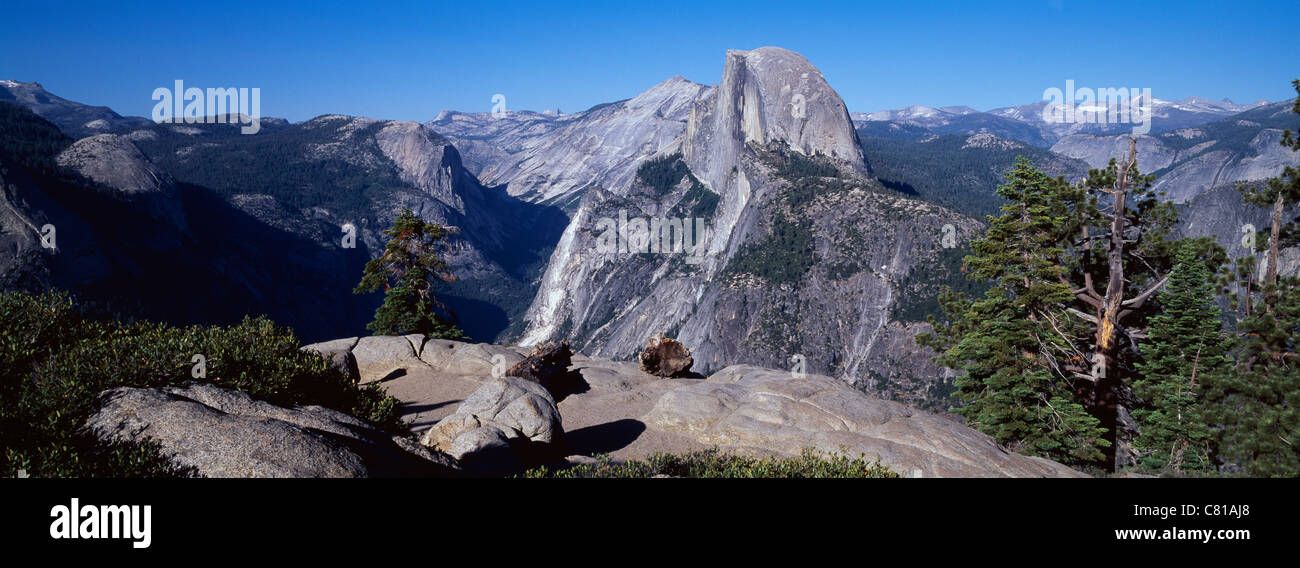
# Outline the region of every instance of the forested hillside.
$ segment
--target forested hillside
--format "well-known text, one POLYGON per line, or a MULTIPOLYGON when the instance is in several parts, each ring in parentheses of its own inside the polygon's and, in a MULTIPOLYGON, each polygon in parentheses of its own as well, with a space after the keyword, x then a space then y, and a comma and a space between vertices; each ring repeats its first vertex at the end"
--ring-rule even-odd
POLYGON ((1076 179, 1086 172, 1088 166, 1080 161, 1061 157, 1049 151, 988 134, 948 135, 911 140, 900 138, 872 137, 878 130, 873 127, 858 129, 861 144, 875 174, 885 186, 942 205, 982 220, 985 215, 995 214, 1003 202, 993 191, 1018 156, 1025 156, 1049 175, 1076 179))

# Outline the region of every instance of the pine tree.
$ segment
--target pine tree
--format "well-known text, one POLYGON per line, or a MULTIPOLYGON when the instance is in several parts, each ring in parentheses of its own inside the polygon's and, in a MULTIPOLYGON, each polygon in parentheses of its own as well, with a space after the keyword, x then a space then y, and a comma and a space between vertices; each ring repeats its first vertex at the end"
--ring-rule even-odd
POLYGON ((919 337, 921 343, 942 350, 937 362, 963 372, 955 381, 956 396, 965 403, 954 411, 1013 451, 1075 464, 1097 462, 1103 458, 1104 432, 1084 406, 1073 400, 1073 388, 1055 372, 1048 356, 1040 352, 1039 340, 1042 330, 1002 287, 989 289, 984 298, 973 302, 948 292, 940 301, 953 324, 935 324, 935 334, 919 337))
POLYGON ((1161 313, 1151 318, 1147 328, 1147 339, 1139 348, 1144 360, 1136 366, 1141 376, 1132 382, 1133 393, 1142 403, 1131 411, 1139 432, 1130 446, 1137 453, 1140 466, 1148 471, 1171 471, 1175 473, 1213 469, 1210 428, 1205 423, 1201 405, 1203 385, 1207 377, 1214 377, 1225 371, 1230 342, 1221 332, 1220 310, 1214 303, 1214 288, 1209 270, 1191 247, 1184 247, 1177 255, 1177 262, 1164 289, 1159 296, 1161 313))
POLYGON ((984 238, 972 242, 972 255, 965 258, 971 278, 992 280, 995 286, 982 300, 972 301, 949 294, 941 302, 948 322, 934 324, 934 333, 918 339, 941 353, 936 362, 964 372, 955 383, 966 408, 957 409, 982 430, 1023 452, 1050 457, 1069 463, 1112 470, 1129 458, 1116 452, 1132 435, 1118 420, 1129 397, 1143 324, 1153 308, 1146 303, 1165 284, 1179 246, 1188 246, 1204 264, 1217 270, 1225 255, 1210 239, 1170 240, 1178 212, 1151 189, 1153 178, 1136 171, 1136 145, 1132 144, 1122 165, 1113 159, 1106 169, 1090 171, 1087 181, 1077 185, 1041 173, 1027 159, 1019 158, 996 192, 1008 201, 999 217, 991 217, 984 238))
POLYGON ((1272 313, 1258 311, 1237 324, 1241 337, 1236 368, 1213 379, 1206 385, 1207 411, 1211 422, 1219 431, 1218 440, 1219 454, 1223 462, 1240 466, 1252 475, 1296 477, 1300 472, 1300 371, 1300 278, 1284 277, 1273 288, 1272 313))
POLYGON ((1167 271, 1173 267, 1177 242, 1169 238, 1178 217, 1174 204, 1161 200, 1152 187, 1155 177, 1141 174, 1137 168, 1136 140, 1130 138, 1128 151, 1122 162, 1112 159, 1104 170, 1091 170, 1083 185, 1089 197, 1082 207, 1074 207, 1079 231, 1062 236, 1076 245, 1071 252, 1076 258, 1066 260, 1073 268, 1070 279, 1077 304, 1069 312, 1090 324, 1090 330, 1078 348, 1087 352, 1090 371, 1077 375, 1080 399, 1100 421, 1111 444, 1107 457, 1107 470, 1129 462, 1130 452, 1120 452, 1132 432, 1119 422, 1133 377, 1137 342, 1142 335, 1142 319, 1152 309, 1145 304, 1167 281, 1167 271))
POLYGON ((442 227, 416 217, 409 209, 403 209, 390 228, 384 231, 389 240, 382 255, 366 263, 362 279, 353 292, 364 293, 385 289, 385 302, 376 310, 374 320, 366 327, 378 335, 401 335, 417 333, 444 339, 464 339, 463 333, 440 314, 454 318, 454 314, 439 302, 434 294, 434 279, 448 281, 453 280, 439 254, 438 247, 443 243, 446 235, 442 227))
POLYGON ((1074 389, 1061 361, 1084 359, 1071 338, 1081 333, 1079 322, 1070 320, 1063 308, 1075 297, 1063 279, 1067 269, 1055 260, 1063 255, 1061 235, 1069 232, 1070 216, 1065 202, 1079 196, 1062 180, 1049 178, 1022 157, 1005 176, 1007 180, 996 192, 1010 203, 1002 207, 1002 215, 991 219, 985 238, 972 241, 972 255, 965 258, 972 277, 990 279, 996 283, 981 300, 971 301, 947 291, 941 299, 948 323, 931 320, 935 332, 917 339, 940 352, 938 363, 964 372, 955 382, 958 396, 966 405, 953 410, 1005 445, 1022 452, 1072 463, 1096 462, 1104 458, 1105 432, 1083 406, 1074 400, 1074 389))

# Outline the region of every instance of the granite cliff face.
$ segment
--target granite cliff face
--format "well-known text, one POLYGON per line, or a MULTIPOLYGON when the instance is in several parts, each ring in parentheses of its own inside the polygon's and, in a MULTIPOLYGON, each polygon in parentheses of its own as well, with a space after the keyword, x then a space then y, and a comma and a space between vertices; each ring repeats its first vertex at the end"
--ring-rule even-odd
POLYGON ((724 194, 729 183, 738 183, 732 174, 747 143, 763 146, 770 141, 778 141, 803 154, 824 154, 859 174, 867 172, 866 164, 856 134, 844 103, 818 70, 799 54, 781 48, 765 47, 750 51, 728 50, 722 80, 716 91, 693 105, 683 145, 684 158, 695 174, 716 191, 724 194))
POLYGON ((945 373, 929 364, 929 355, 904 338, 914 349, 887 349, 886 335, 905 335, 891 323, 891 314, 910 293, 909 279, 947 251, 941 244, 945 230, 962 243, 980 227, 977 222, 941 207, 894 194, 870 177, 844 104, 813 66, 796 54, 775 47, 728 54, 722 84, 694 104, 679 154, 666 152, 644 165, 634 183, 620 190, 588 190, 557 246, 528 315, 523 345, 567 338, 580 351, 616 359, 630 359, 651 335, 667 333, 694 349, 696 369, 706 373, 740 362, 840 376, 850 382, 880 383, 903 358, 914 373, 939 382, 945 373), (699 227, 678 252, 668 252, 671 234, 659 231, 659 252, 637 252, 637 222, 628 221, 629 229, 607 230, 624 219, 642 219, 647 226, 679 220, 689 229, 699 227), (613 239, 632 245, 616 251, 607 246, 613 239), (804 107, 792 113, 796 94, 804 107))
MULTIPOLYGON (((1268 237, 1271 225, 1271 209, 1244 204, 1239 190, 1234 186, 1225 185, 1203 192, 1187 203, 1179 207, 1180 220, 1178 230, 1184 236, 1210 236, 1226 250, 1229 259, 1234 259, 1253 253, 1260 262, 1259 278, 1263 279, 1266 255, 1247 248, 1243 243, 1248 231, 1253 228, 1257 242, 1264 242, 1268 237)), ((1282 248, 1279 253, 1279 275, 1300 275, 1300 247, 1282 248)), ((1300 215, 1300 207, 1293 206, 1284 212, 1284 220, 1294 219, 1300 215)))
MULTIPOLYGON (((0 251, 5 251, 0 256, 0 289, 6 290, 15 289, 36 290, 48 287, 51 279, 49 262, 52 258, 41 244, 41 227, 46 224, 46 218, 38 211, 33 211, 27 206, 16 182, 19 177, 27 178, 16 167, 11 171, 12 164, 0 158, 0 251)), ((33 195, 29 193, 26 197, 47 201, 43 194, 33 195)))
POLYGON ((462 113, 445 111, 427 125, 453 140, 464 153, 469 168, 477 173, 482 183, 489 186, 504 186, 509 194, 529 201, 556 204, 570 210, 585 189, 596 187, 616 192, 629 185, 640 162, 653 155, 672 150, 686 126, 686 119, 693 103, 713 89, 674 76, 630 99, 598 106, 579 113, 566 115, 508 111, 501 113, 462 113))

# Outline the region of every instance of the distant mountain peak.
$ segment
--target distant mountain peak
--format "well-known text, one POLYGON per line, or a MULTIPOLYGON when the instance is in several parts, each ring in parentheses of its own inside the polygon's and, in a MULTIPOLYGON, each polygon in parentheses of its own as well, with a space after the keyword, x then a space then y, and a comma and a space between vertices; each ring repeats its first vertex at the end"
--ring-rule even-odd
POLYGON ((146 125, 151 122, 147 119, 140 117, 124 117, 106 107, 86 105, 65 99, 47 91, 39 82, 25 82, 8 79, 0 81, 0 101, 5 101, 26 107, 39 116, 53 123, 67 135, 77 138, 146 125))

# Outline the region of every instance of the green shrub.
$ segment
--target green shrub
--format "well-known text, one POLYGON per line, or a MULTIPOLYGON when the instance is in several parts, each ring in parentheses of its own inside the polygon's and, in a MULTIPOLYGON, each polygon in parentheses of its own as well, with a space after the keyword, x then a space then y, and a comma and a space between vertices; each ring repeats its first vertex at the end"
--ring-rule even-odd
POLYGON ((896 478, 900 476, 878 460, 867 462, 864 455, 854 459, 841 454, 827 455, 806 448, 800 456, 791 458, 756 458, 731 455, 713 449, 682 454, 655 453, 643 461, 614 462, 606 456, 599 456, 599 463, 555 470, 545 467, 536 468, 525 472, 524 476, 530 478, 645 478, 659 476, 694 478, 896 478))
POLYGON ((98 409, 100 392, 120 386, 151 388, 206 382, 244 392, 252 396, 281 406, 320 405, 356 416, 392 433, 406 433, 396 402, 375 385, 359 386, 333 368, 318 353, 302 351, 294 334, 265 318, 247 318, 235 326, 195 326, 180 328, 149 322, 127 324, 84 320, 66 295, 49 291, 38 296, 16 292, 0 295, 0 430, 0 446, 3 450, 0 475, 13 476, 21 468, 32 476, 157 476, 177 474, 148 444, 105 445, 80 432, 81 424, 98 409), (203 377, 194 377, 196 354, 204 357, 203 377))

